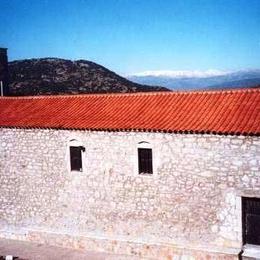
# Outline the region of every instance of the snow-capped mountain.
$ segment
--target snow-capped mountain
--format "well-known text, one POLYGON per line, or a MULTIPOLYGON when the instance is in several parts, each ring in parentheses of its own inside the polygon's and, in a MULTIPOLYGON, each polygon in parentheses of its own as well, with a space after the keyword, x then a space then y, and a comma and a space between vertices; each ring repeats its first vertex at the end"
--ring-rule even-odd
POLYGON ((152 85, 163 86, 175 90, 203 89, 227 88, 246 87, 251 87, 260 85, 260 69, 254 69, 250 70, 230 71, 213 70, 201 71, 197 70, 193 71, 167 71, 147 71, 140 73, 136 73, 127 77, 129 79, 135 82, 143 84, 152 85))

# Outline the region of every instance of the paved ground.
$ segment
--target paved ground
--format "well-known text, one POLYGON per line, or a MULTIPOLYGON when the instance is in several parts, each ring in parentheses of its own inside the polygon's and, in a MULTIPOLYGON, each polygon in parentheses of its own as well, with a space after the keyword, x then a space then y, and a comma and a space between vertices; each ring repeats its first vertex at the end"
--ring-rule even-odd
POLYGON ((57 260, 61 259, 68 260, 134 260, 141 259, 133 256, 114 255, 102 253, 85 251, 69 249, 65 248, 50 246, 27 242, 14 240, 0 239, 0 260, 2 256, 11 255, 19 257, 18 259, 25 260, 57 260))

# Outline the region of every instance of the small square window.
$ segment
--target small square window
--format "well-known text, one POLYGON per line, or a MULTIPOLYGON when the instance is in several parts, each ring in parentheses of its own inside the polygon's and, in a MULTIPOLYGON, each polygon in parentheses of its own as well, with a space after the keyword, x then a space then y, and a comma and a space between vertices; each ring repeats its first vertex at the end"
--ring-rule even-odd
POLYGON ((138 148, 138 160, 139 174, 153 174, 152 156, 152 149, 148 148, 138 148))
POLYGON ((71 171, 82 171, 82 147, 78 146, 70 146, 70 159, 71 171))

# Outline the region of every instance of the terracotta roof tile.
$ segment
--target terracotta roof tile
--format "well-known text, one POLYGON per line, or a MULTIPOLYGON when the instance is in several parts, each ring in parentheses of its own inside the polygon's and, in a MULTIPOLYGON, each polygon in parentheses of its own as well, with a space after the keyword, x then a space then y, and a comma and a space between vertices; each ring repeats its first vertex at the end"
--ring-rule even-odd
POLYGON ((18 97, 0 97, 0 127, 35 128, 85 129, 96 130, 109 130, 113 131, 132 130, 195 133, 245 134, 260 135, 260 89, 245 89, 243 90, 221 91, 173 92, 164 92, 125 94, 108 94, 60 96, 18 97))

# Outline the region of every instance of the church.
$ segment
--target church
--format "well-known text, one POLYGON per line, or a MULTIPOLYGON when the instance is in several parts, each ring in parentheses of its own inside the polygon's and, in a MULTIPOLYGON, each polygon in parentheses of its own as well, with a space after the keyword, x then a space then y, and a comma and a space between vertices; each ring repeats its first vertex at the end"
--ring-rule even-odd
POLYGON ((149 93, 11 97, 3 95, 0 99, 0 237, 82 249, 132 255, 142 258, 163 259, 237 259, 241 256, 255 257, 260 244, 260 89, 240 89, 236 90, 180 92, 153 92, 149 93))

